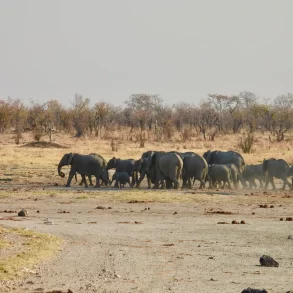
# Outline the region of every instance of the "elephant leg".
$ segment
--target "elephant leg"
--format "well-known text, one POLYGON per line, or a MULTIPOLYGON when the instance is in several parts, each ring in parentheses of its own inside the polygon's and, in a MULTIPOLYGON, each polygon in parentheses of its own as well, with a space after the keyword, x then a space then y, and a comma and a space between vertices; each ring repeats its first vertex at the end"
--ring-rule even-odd
POLYGON ((73 177, 75 176, 76 172, 77 171, 70 170, 67 182, 66 187, 70 187, 70 183, 71 183, 73 177))
POLYGON ((82 182, 84 182, 86 189, 88 186, 85 175, 83 174, 81 174, 82 180, 82 182))
POLYGON ((151 186, 151 179, 150 175, 147 174, 147 179, 148 187, 150 190, 151 186))
POLYGON ((225 187, 226 182, 224 181, 223 180, 223 185, 221 187, 221 180, 220 183, 221 189, 224 189, 225 187))
POLYGON ((118 182, 119 181, 115 180, 115 183, 114 187, 117 188, 119 187, 118 182))
POLYGON ((253 178, 252 181, 252 188, 255 188, 256 190, 257 186, 257 185, 255 181, 255 178, 253 178))
POLYGON ((228 187, 229 189, 233 189, 232 188, 230 181, 229 180, 227 181, 228 187))
POLYGON ((95 188, 100 188, 100 184, 99 177, 101 176, 96 176, 96 183, 95 188))
POLYGON ((272 183, 273 190, 276 190, 276 186, 275 186, 273 177, 270 178, 271 185, 272 183))
POLYGON ((131 176, 132 179, 131 184, 133 187, 135 184, 135 176, 134 171, 131 176))
MULTIPOLYGON (((79 184, 81 187, 84 183, 84 180, 83 177, 79 184)), ((75 173, 75 177, 76 179, 76 175, 75 173)))
POLYGON ((286 177, 286 181, 288 185, 289 189, 291 189, 292 185, 291 184, 287 179, 286 177))
POLYGON ((267 189, 268 187, 268 185, 270 181, 270 179, 266 176, 265 180, 265 184, 264 189, 267 189))
POLYGON ((192 185, 191 178, 189 178, 188 181, 188 188, 191 189, 192 189, 192 185))
MULTIPOLYGON (((174 189, 178 189, 179 187, 179 181, 178 183, 177 179, 173 179, 175 180, 171 181, 171 184, 173 181, 174 185, 174 189)), ((191 183, 190 186, 191 188, 191 183)))
POLYGON ((260 187, 261 188, 263 188, 263 183, 262 179, 259 179, 260 187))
POLYGON ((183 180, 182 183, 182 189, 185 188, 186 188, 186 180, 183 180))
MULTIPOLYGON (((140 173, 140 177, 137 181, 136 185, 137 189, 139 187, 141 182, 144 178, 146 173, 143 171, 140 173)), ((148 178, 147 176, 148 180, 150 180, 149 177, 148 178)), ((149 185, 150 187, 150 184, 149 185)))
POLYGON ((93 186, 92 177, 90 174, 88 177, 90 185, 89 183, 89 185, 92 186, 93 186))
POLYGON ((205 181, 204 180, 200 180, 200 189, 204 189, 205 187, 205 181))
POLYGON ((243 188, 247 187, 246 181, 244 179, 241 173, 239 173, 239 179, 240 181, 243 186, 243 188))

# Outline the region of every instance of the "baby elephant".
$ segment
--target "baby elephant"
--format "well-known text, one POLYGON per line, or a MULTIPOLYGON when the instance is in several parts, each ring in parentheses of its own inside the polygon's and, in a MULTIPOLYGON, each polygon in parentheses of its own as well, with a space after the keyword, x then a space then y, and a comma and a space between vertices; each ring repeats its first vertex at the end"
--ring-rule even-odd
POLYGON ((221 184, 222 181, 223 183, 222 189, 223 188, 224 188, 226 182, 228 185, 229 189, 231 189, 231 183, 230 185, 231 177, 231 171, 227 166, 218 164, 213 164, 208 166, 208 172, 209 188, 216 187, 217 187, 217 183, 221 184))
POLYGON ((124 187, 124 186, 127 182, 131 188, 131 186, 129 176, 130 175, 126 172, 117 172, 113 174, 111 183, 110 184, 111 187, 113 181, 115 180, 116 181, 114 187, 118 187, 118 183, 119 184, 119 188, 124 187))

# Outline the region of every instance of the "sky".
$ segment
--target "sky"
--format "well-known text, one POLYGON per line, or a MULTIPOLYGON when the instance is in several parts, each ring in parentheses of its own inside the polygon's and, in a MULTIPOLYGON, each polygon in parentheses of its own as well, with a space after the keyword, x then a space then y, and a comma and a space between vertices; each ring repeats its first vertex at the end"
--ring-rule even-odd
POLYGON ((209 94, 233 95, 245 90, 254 92, 261 97, 271 98, 293 91, 293 1, 289 0, 132 0, 10 0, 0 0, 0 99, 18 98, 26 102, 31 100, 43 102, 53 99, 61 100, 64 105, 68 105, 76 93, 89 97, 92 102, 104 101, 120 105, 133 93, 158 94, 168 105, 182 101, 197 104, 209 94))

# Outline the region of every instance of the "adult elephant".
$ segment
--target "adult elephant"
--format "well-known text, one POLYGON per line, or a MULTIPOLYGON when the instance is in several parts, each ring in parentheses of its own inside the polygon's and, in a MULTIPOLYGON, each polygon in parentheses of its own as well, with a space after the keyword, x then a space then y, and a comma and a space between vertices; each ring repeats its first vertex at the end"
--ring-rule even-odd
MULTIPOLYGON (((276 189, 274 182, 274 177, 283 180, 283 185, 282 189, 285 190, 286 186, 287 183, 289 187, 293 186, 288 182, 287 177, 292 176, 293 176, 293 167, 289 167, 291 166, 284 160, 282 159, 278 159, 270 158, 272 159, 264 160, 263 163, 263 171, 265 178, 265 189, 267 188, 269 183, 271 183, 274 190, 276 189)), ((293 184, 293 179, 292 182, 293 184)))
POLYGON ((151 163, 149 168, 151 176, 155 183, 154 188, 159 188, 160 184, 163 189, 165 186, 164 179, 166 182, 167 188, 170 188, 174 183, 174 188, 177 189, 179 188, 179 179, 181 178, 182 174, 183 162, 180 156, 175 153, 158 152, 154 152, 151 157, 151 163))
MULTIPOLYGON (((102 169, 102 173, 100 178, 102 181, 102 185, 104 184, 106 186, 110 183, 109 178, 107 170, 106 171, 107 162, 101 155, 94 153, 92 153, 88 155, 90 155, 94 157, 99 160, 102 164, 103 168, 102 169)), ((87 183, 82 177, 81 183, 80 181, 79 185, 83 185, 83 184, 87 185, 87 183)), ((93 184, 91 179, 91 175, 89 175, 88 177, 91 187, 93 184)))
POLYGON ((197 154, 193 153, 192 156, 188 156, 184 157, 183 162, 182 179, 183 181, 182 188, 186 188, 187 187, 191 189, 192 187, 191 180, 194 179, 193 183, 193 185, 195 180, 201 181, 200 182, 200 187, 201 189, 205 187, 205 181, 207 176, 208 170, 208 165, 205 159, 197 154))
POLYGON ((244 159, 240 153, 233 151, 219 151, 217 150, 213 151, 209 150, 203 154, 203 156, 206 160, 209 165, 212 164, 234 164, 237 168, 239 172, 239 178, 243 186, 246 187, 246 182, 243 178, 242 174, 245 169, 245 163, 244 159))
POLYGON ((135 182, 134 173, 134 167, 135 161, 134 159, 130 159, 122 160, 118 158, 114 157, 108 161, 106 168, 107 172, 110 169, 116 169, 116 172, 125 172, 129 174, 129 178, 130 176, 132 179, 131 186, 133 186, 135 182))
POLYGON ((63 156, 58 165, 58 175, 65 178, 65 174, 61 170, 63 166, 70 165, 71 167, 68 178, 67 182, 66 187, 69 187, 73 177, 77 173, 79 173, 86 184, 87 185, 85 176, 92 176, 92 175, 96 177, 96 183, 95 187, 100 187, 100 183, 99 180, 103 173, 103 167, 104 169, 103 163, 100 159, 95 157, 91 155, 83 155, 75 153, 68 153, 63 156))
POLYGON ((151 160, 147 157, 145 157, 135 161, 134 167, 135 179, 136 183, 136 187, 139 188, 141 181, 145 178, 143 177, 147 176, 148 188, 151 188, 151 175, 149 171, 150 161, 151 160), (140 175, 139 179, 138 177, 138 172, 140 175))
POLYGON ((198 156, 196 153, 192 152, 184 152, 184 153, 176 151, 172 151, 169 153, 175 153, 181 157, 183 161, 185 159, 183 158, 189 157, 193 157, 198 156))

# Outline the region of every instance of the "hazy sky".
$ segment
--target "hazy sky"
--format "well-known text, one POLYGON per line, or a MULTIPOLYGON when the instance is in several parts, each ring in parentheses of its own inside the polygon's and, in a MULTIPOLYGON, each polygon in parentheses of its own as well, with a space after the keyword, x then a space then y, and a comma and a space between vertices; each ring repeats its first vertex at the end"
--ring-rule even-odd
POLYGON ((289 0, 119 0, 46 0, 0 0, 0 99, 5 99, 9 96, 27 101, 31 99, 42 101, 59 98, 66 105, 78 93, 90 98, 94 102, 102 100, 119 105, 133 93, 143 93, 158 94, 169 104, 182 100, 197 103, 209 93, 236 94, 244 90, 252 91, 261 96, 272 98, 281 93, 293 92, 293 1, 289 0))

